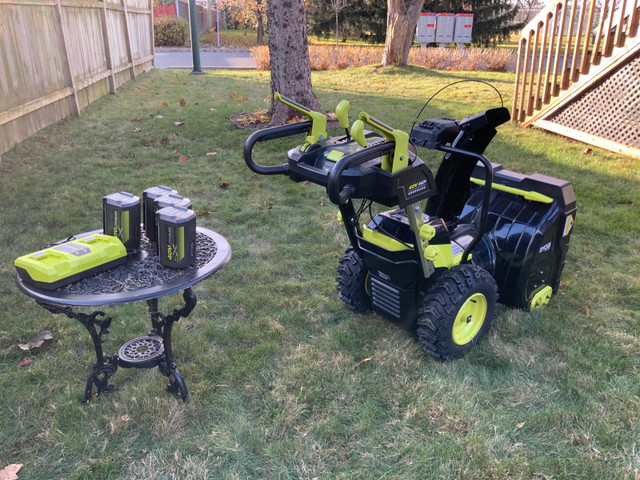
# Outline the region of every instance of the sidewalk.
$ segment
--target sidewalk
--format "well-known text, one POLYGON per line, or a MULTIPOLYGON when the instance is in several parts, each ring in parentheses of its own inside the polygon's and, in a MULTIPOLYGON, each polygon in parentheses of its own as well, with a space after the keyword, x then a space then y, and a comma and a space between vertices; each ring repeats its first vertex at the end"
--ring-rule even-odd
MULTIPOLYGON (((210 69, 255 69, 256 65, 248 50, 218 48, 214 49, 210 48, 200 48, 200 62, 203 70, 210 69)), ((158 47, 155 50, 155 64, 156 68, 166 68, 193 69, 193 56, 190 48, 180 48, 158 47)))

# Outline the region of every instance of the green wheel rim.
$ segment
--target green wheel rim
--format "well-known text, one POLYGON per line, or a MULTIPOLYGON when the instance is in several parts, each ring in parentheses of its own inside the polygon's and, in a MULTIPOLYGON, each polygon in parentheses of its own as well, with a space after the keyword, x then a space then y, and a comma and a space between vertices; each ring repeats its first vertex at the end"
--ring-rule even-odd
POLYGON ((484 322, 487 311, 487 298, 481 293, 475 293, 466 300, 458 312, 455 319, 452 330, 452 338, 455 344, 460 345, 464 345, 472 341, 480 330, 484 322))

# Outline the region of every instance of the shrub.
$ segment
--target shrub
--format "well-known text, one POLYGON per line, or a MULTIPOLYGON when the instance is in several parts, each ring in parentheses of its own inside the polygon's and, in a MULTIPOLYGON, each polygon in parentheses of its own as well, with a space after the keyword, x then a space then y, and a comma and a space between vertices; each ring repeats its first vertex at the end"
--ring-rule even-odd
POLYGON ((267 46, 257 46, 250 49, 250 55, 255 59, 257 69, 260 70, 266 71, 270 70, 270 57, 269 50, 267 46))
MULTIPOLYGON (((421 48, 417 47, 411 49, 409 56, 409 64, 421 66, 431 69, 442 70, 450 69, 454 71, 495 71, 506 72, 515 58, 515 51, 503 49, 477 49, 471 48, 462 50, 438 48, 421 48)), ((379 47, 334 46, 326 45, 309 45, 309 53, 311 70, 332 70, 378 64, 382 62, 383 49, 379 47)), ((250 50, 259 70, 270 70, 270 65, 269 51, 267 46, 258 46, 250 50)))
POLYGON ((409 64, 422 66, 431 69, 440 70, 444 70, 447 68, 452 68, 454 64, 453 58, 456 54, 457 50, 434 48, 411 48, 409 55, 409 64))
POLYGON ((484 58, 486 70, 494 72, 508 72, 511 65, 515 63, 516 56, 516 52, 513 50, 500 49, 496 50, 485 50, 486 54, 484 58))
POLYGON ((155 46, 184 46, 189 40, 190 35, 188 22, 182 18, 177 16, 160 16, 154 20, 154 32, 155 46))

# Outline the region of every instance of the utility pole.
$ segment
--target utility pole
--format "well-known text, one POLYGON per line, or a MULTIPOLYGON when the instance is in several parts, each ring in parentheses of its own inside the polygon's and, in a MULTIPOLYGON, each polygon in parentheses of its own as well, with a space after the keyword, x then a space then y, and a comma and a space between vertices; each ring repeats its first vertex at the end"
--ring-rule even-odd
POLYGON ((199 40, 197 20, 196 0, 189 0, 189 13, 191 32, 191 45, 193 61, 193 70, 190 74, 204 74, 201 68, 200 56, 199 47, 199 40))

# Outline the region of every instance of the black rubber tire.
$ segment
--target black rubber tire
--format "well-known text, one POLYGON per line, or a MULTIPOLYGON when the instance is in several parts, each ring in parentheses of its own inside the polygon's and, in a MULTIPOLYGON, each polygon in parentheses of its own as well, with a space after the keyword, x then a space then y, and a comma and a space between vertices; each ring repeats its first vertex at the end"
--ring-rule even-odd
POLYGON ((440 274, 425 296, 419 309, 417 323, 417 334, 422 347, 425 351, 435 358, 441 360, 448 360, 464 356, 487 332, 495 315, 498 290, 495 280, 487 271, 477 265, 465 264, 450 269, 440 274), (458 314, 470 297, 478 298, 478 293, 486 298, 486 313, 479 329, 473 338, 463 344, 458 344, 454 341, 453 334, 454 322, 458 314))
POLYGON ((339 297, 349 309, 357 313, 367 313, 371 311, 371 300, 370 296, 367 292, 367 284, 368 276, 366 267, 361 256, 351 246, 346 249, 345 254, 340 260, 337 270, 336 285, 339 297))

